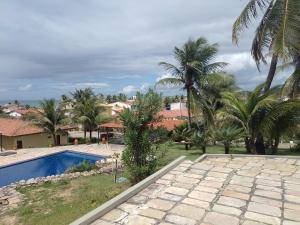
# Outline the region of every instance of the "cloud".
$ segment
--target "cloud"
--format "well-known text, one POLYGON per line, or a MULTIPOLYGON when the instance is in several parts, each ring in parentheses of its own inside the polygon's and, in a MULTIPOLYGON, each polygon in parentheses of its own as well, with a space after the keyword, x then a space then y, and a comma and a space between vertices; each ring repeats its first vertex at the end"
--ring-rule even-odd
POLYGON ((128 94, 135 92, 139 89, 138 88, 132 85, 127 85, 129 86, 125 86, 122 90, 123 93, 128 94))
POLYGON ((28 85, 20 86, 19 86, 18 90, 21 91, 29 91, 32 87, 32 85, 30 84, 26 84, 28 85))
POLYGON ((233 22, 245 5, 245 1, 228 0, 224 1, 216 0, 207 1, 203 0, 191 0, 188 5, 185 0, 163 0, 141 1, 137 0, 103 1, 87 0, 83 1, 65 0, 45 0, 41 1, 29 0, 24 4, 19 0, 9 1, 0 1, 0 24, 1 28, 0 43, 0 83, 5 84, 6 92, 1 94, 0 98, 23 98, 32 99, 48 97, 56 97, 75 88, 91 86, 95 89, 99 89, 105 94, 111 94, 119 92, 124 87, 125 91, 139 90, 141 85, 147 83, 153 85, 157 79, 157 75, 166 72, 157 64, 162 61, 174 63, 173 51, 175 46, 181 47, 189 38, 205 37, 212 43, 219 42, 219 58, 232 64, 227 69, 236 75, 239 84, 243 84, 249 89, 256 83, 247 83, 247 77, 259 75, 248 54, 254 30, 247 32, 243 35, 238 48, 231 43, 231 31, 233 22), (24 83, 32 84, 35 88, 21 94, 15 91, 24 83))
POLYGON ((156 82, 160 81, 161 80, 166 78, 170 78, 173 76, 169 73, 165 73, 167 74, 162 74, 162 75, 156 78, 156 82))

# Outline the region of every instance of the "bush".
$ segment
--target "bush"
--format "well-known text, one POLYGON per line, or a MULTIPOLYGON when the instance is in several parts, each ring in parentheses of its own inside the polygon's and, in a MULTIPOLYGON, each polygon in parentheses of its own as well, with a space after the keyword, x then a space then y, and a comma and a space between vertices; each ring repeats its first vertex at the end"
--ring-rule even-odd
POLYGON ((70 167, 67 171, 67 173, 82 172, 86 171, 90 171, 96 168, 97 167, 93 164, 89 162, 91 161, 85 160, 83 160, 82 163, 76 166, 74 166, 70 167))
POLYGON ((129 178, 132 183, 138 182, 150 175, 155 171, 157 164, 157 160, 155 154, 155 149, 153 140, 158 138, 154 131, 149 125, 157 120, 157 113, 161 110, 162 106, 162 100, 160 95, 151 90, 150 90, 144 95, 137 92, 137 97, 135 102, 130 110, 126 108, 120 115, 121 119, 125 127, 124 132, 124 136, 125 150, 123 151, 122 158, 123 162, 127 169, 129 178))

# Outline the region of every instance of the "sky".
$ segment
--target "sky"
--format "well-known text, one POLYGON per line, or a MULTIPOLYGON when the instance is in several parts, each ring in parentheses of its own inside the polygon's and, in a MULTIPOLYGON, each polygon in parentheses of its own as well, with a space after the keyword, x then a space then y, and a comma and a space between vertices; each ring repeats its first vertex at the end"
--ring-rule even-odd
MULTIPOLYGON (((37 0, 2 0, 0 4, 0 100, 36 100, 46 98, 58 98, 62 94, 67 94, 79 88, 92 87, 95 93, 112 94, 124 93, 131 97, 137 91, 143 91, 154 85, 158 79, 169 76, 158 64, 161 60, 174 63, 173 54, 174 46, 180 47, 189 39, 204 37, 211 43, 219 43, 219 52, 215 60, 228 62, 227 72, 235 75, 238 85, 245 90, 250 90, 265 79, 267 67, 263 67, 261 73, 257 70, 256 66, 250 55, 250 50, 254 29, 250 29, 242 35, 239 46, 233 45, 231 39, 232 24, 248 0, 153 0, 149 1, 143 0, 37 0)), ((279 83, 285 80, 286 74, 276 76, 275 83, 279 83)), ((174 94, 174 89, 164 88, 164 95, 174 94)))

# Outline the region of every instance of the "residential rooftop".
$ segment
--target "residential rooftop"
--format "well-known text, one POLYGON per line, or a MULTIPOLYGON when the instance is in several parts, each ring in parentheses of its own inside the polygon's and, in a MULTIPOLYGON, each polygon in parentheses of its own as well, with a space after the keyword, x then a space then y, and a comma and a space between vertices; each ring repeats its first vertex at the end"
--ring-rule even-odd
POLYGON ((268 158, 270 157, 210 156, 200 162, 184 161, 165 175, 147 187, 94 222, 93 225, 110 225, 114 224, 143 225, 157 224, 162 225, 170 225, 174 224, 187 225, 264 225, 268 224, 279 225, 300 225, 300 160, 296 158, 282 157, 268 158))

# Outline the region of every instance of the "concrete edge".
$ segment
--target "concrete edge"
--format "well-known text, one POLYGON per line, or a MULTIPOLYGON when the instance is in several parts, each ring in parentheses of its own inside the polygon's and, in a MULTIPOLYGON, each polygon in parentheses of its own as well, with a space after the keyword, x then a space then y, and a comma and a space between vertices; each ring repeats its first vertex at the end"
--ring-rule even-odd
POLYGON ((207 158, 207 154, 204 154, 202 155, 195 160, 194 162, 200 162, 207 158))
POLYGON ((145 188, 164 175, 177 166, 182 162, 185 160, 186 156, 181 156, 155 173, 138 183, 128 189, 102 205, 86 214, 73 222, 69 225, 87 225, 93 222, 113 209, 126 201, 133 196, 138 193, 145 188))
POLYGON ((300 159, 300 156, 294 156, 278 155, 258 155, 242 154, 206 154, 205 153, 206 157, 210 158, 221 157, 245 157, 262 158, 278 158, 295 159, 300 159))

